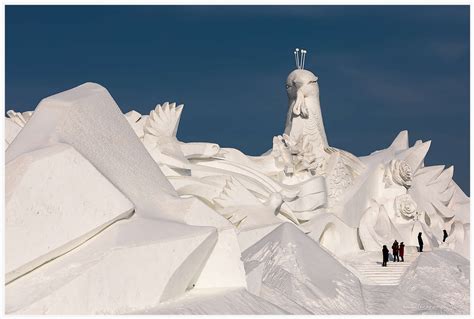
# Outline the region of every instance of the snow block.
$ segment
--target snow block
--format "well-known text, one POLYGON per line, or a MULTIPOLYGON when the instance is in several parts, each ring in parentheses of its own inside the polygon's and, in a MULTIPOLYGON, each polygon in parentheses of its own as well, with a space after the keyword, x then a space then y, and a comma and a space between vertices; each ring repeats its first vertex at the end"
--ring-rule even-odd
POLYGON ((329 253, 323 249, 294 225, 289 223, 284 223, 263 238, 256 244, 244 251, 243 255, 246 272, 250 273, 257 267, 264 264, 260 297, 290 312, 298 305, 300 309, 305 309, 315 314, 363 314, 365 310, 360 283, 357 277, 350 272, 329 253))
POLYGON ((234 227, 230 227, 228 228, 222 228, 218 230, 218 241, 207 262, 196 284, 196 288, 211 288, 238 287, 247 288, 247 284, 244 266, 242 260, 236 233, 234 227))
POLYGON ((268 234, 277 228, 282 223, 274 223, 276 224, 254 227, 245 229, 240 231, 238 235, 238 239, 240 247, 240 251, 244 252, 245 250, 253 245, 268 234))
POLYGON ((6 212, 5 239, 6 279, 7 283, 48 261, 61 255, 81 244, 115 221, 132 216, 134 205, 108 181, 99 171, 71 146, 62 143, 56 145, 21 155, 8 163, 6 167, 6 212))
POLYGON ((216 245, 207 261, 201 274, 196 284, 196 288, 213 288, 234 287, 247 288, 247 282, 243 263, 241 257, 236 231, 233 225, 226 219, 195 197, 183 199, 183 205, 188 207, 185 216, 185 222, 190 225, 197 226, 212 226, 218 228, 218 239, 216 245))
POLYGON ((103 87, 94 83, 86 83, 70 90, 43 99, 37 107, 33 115, 8 148, 5 157, 6 164, 21 155, 31 151, 58 143, 65 143, 71 145, 89 161, 124 194, 135 204, 137 214, 144 216, 180 221, 182 217, 172 207, 178 199, 175 191, 132 129, 127 120, 107 90, 103 87))
POLYGON ((63 256, 8 284, 5 289, 6 299, 6 312, 14 314, 82 314, 121 314, 151 308, 162 302, 182 295, 185 291, 193 288, 217 240, 217 231, 210 227, 195 227, 167 221, 149 219, 133 216, 132 219, 120 221, 112 225, 99 234, 92 240, 63 256))

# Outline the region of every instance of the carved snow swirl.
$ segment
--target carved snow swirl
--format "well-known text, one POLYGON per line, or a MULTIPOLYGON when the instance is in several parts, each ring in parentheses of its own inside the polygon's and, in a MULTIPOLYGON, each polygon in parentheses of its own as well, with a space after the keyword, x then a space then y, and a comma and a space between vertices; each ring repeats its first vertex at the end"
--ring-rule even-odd
POLYGON ((397 184, 403 186, 407 189, 411 187, 413 174, 412 175, 412 171, 410 167, 405 161, 401 160, 392 160, 390 164, 390 167, 393 181, 397 184))
POLYGON ((408 218, 412 218, 415 216, 417 208, 417 204, 416 203, 409 194, 405 194, 399 196, 395 198, 395 210, 398 216, 403 216, 408 218))

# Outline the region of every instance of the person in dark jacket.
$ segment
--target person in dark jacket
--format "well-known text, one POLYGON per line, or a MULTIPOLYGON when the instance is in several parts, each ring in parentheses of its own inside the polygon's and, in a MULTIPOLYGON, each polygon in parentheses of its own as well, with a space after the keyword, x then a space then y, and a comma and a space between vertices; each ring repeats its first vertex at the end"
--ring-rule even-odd
POLYGON ((443 230, 443 242, 445 242, 446 238, 447 240, 448 234, 446 230, 443 230))
POLYGON ((399 258, 399 254, 398 256, 399 250, 399 246, 397 240, 395 240, 391 248, 392 248, 393 254, 393 259, 394 263, 395 261, 399 262, 400 261, 399 258))
POLYGON ((401 242, 399 248, 399 255, 400 257, 402 262, 404 262, 404 248, 405 246, 403 242, 401 242))
POLYGON ((387 265, 387 264, 389 257, 389 251, 386 245, 383 245, 383 250, 382 248, 383 256, 383 260, 382 267, 386 267, 387 265))
POLYGON ((423 250, 423 245, 422 234, 423 233, 419 232, 418 237, 419 248, 419 252, 422 252, 423 250))

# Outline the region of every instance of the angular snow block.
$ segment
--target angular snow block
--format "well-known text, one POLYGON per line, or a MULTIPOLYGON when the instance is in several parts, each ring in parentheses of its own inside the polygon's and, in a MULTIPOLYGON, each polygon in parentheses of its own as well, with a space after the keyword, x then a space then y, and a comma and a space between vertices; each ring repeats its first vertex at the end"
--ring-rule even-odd
POLYGON ((36 149, 43 148, 59 142, 71 145, 89 161, 124 194, 133 202, 139 215, 172 220, 182 220, 176 209, 170 209, 177 200, 177 194, 139 139, 107 90, 103 87, 94 83, 86 83, 69 90, 43 99, 37 107, 33 115, 8 148, 5 157, 6 164, 21 155, 36 149))
POLYGON ((290 312, 297 305, 316 314, 361 314, 365 312, 364 303, 359 280, 328 252, 320 247, 316 242, 307 236, 292 223, 284 223, 263 238, 257 243, 244 251, 243 256, 246 273, 250 274, 263 264, 262 282, 259 296, 290 312))
POLYGON ((275 224, 262 226, 241 230, 238 235, 238 239, 240 247, 240 251, 243 252, 271 232, 280 225, 280 222, 275 224))
POLYGON ((244 266, 242 260, 236 233, 235 232, 235 228, 231 226, 228 228, 222 228, 218 230, 218 241, 205 266, 196 284, 196 288, 211 288, 238 287, 247 288, 247 284, 244 266))
POLYGON ((248 291, 253 294, 259 296, 260 294, 263 277, 264 266, 266 266, 262 263, 256 267, 251 269, 247 274, 246 278, 248 283, 247 285, 248 287, 248 291))
POLYGON ((194 286, 217 240, 217 231, 210 227, 195 227, 167 221, 148 219, 134 216, 128 220, 120 221, 112 225, 99 234, 92 240, 63 256, 10 283, 5 289, 6 301, 5 308, 7 313, 22 314, 52 314, 57 315, 76 314, 119 314, 151 308, 166 300, 179 296, 194 286))
POLYGON ((247 282, 243 263, 241 257, 236 231, 233 225, 226 219, 195 197, 183 199, 183 207, 186 207, 185 222, 190 225, 197 226, 212 226, 218 228, 218 239, 216 245, 207 261, 201 274, 196 284, 196 288, 213 288, 234 287, 247 288, 247 282))
POLYGON ((46 262, 76 247, 115 221, 132 216, 134 205, 119 191, 89 162, 71 146, 63 144, 56 145, 21 155, 6 165, 6 180, 5 269, 7 283, 46 262))

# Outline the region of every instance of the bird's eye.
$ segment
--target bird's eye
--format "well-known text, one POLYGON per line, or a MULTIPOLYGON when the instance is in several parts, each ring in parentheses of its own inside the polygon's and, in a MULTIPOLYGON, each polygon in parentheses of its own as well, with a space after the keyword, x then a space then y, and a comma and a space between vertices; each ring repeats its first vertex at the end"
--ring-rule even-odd
POLYGON ((317 80, 314 80, 309 82, 310 84, 313 83, 317 83, 317 80))
POLYGON ((286 89, 289 89, 291 86, 287 84, 286 85, 286 89))

